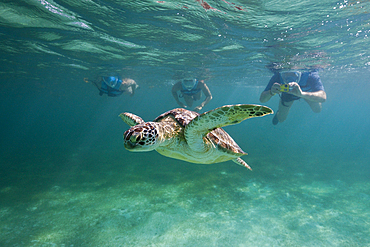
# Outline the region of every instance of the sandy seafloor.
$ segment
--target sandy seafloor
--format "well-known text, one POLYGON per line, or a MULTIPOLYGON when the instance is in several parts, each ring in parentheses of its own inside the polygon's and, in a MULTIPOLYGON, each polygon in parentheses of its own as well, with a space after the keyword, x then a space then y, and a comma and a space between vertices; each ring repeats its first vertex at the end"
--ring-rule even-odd
POLYGON ((330 160, 313 160, 301 161, 299 157, 294 157, 284 164, 285 168, 279 168, 281 161, 271 163, 271 157, 247 159, 256 168, 253 172, 229 162, 212 165, 195 165, 160 157, 157 153, 140 154, 140 162, 135 161, 139 156, 132 154, 126 155, 131 163, 125 167, 115 160, 114 154, 105 153, 99 156, 93 157, 76 153, 70 157, 68 170, 61 172, 55 163, 55 172, 43 175, 42 170, 53 162, 50 157, 44 157, 45 164, 38 164, 38 168, 29 160, 29 170, 22 175, 17 182, 1 190, 1 197, 5 200, 0 209, 0 246, 7 246, 370 246, 370 217, 369 213, 370 199, 370 183, 360 172, 349 174, 346 180, 338 179, 339 175, 330 168, 330 160), (308 167, 316 162, 326 162, 321 171, 308 167), (295 167, 297 163, 308 168, 303 172, 295 167), (85 161, 83 166, 81 160, 85 161))

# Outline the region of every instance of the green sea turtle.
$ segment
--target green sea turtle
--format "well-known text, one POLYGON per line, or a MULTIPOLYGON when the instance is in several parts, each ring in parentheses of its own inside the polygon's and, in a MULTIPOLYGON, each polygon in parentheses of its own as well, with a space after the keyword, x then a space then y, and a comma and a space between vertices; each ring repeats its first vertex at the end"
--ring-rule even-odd
POLYGON ((261 105, 243 104, 237 105, 226 105, 201 114, 181 108, 174 109, 166 112, 157 117, 153 122, 146 122, 140 117, 130 113, 122 113, 119 115, 131 128, 124 132, 124 146, 127 150, 137 152, 156 150, 159 153, 165 156, 194 163, 205 164, 217 163, 231 160, 240 165, 251 169, 249 165, 239 157, 247 155, 229 135, 221 127, 239 123, 246 119, 254 117, 259 117, 273 113, 272 109, 261 105))

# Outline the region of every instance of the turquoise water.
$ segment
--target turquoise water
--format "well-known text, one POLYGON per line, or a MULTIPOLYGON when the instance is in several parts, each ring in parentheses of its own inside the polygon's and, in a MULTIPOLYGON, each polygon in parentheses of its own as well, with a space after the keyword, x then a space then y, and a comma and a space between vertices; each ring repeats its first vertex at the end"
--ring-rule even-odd
MULTIPOLYGON (((0 246, 370 246, 370 146, 369 142, 370 118, 369 55, 370 5, 367 1, 279 1, 140 1, 44 1, 3 1, 0 5, 0 75, 1 81, 0 100, 0 246), (207 111, 226 104, 247 103, 259 104, 259 96, 272 75, 264 66, 272 62, 303 68, 318 67, 328 97, 320 114, 313 113, 303 100, 295 102, 286 121, 274 127, 271 122, 273 116, 251 119, 225 129, 248 155, 243 157, 253 170, 246 169, 231 162, 209 165, 197 165, 164 157, 155 152, 131 153, 124 149, 122 135, 128 126, 117 117, 120 112, 132 112, 149 121, 166 111, 178 107, 169 91, 181 72, 190 71, 205 80, 214 98, 202 111, 207 111), (124 95, 117 98, 100 97, 96 88, 90 82, 94 77, 108 73, 119 73, 136 81, 141 86, 133 97, 124 95)), ((276 97, 265 104, 276 112, 278 101, 276 97)))

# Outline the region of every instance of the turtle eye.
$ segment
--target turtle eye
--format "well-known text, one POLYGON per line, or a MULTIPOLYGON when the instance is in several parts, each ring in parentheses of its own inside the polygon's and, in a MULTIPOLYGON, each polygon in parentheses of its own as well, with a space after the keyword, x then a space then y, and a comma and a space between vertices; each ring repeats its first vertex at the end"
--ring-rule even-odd
MULTIPOLYGON (((141 138, 141 133, 134 132, 129 138, 130 142, 134 143, 139 141, 141 138)), ((128 139, 127 137, 126 139, 128 139)))
POLYGON ((136 142, 139 142, 141 139, 141 135, 138 135, 136 138, 136 142))

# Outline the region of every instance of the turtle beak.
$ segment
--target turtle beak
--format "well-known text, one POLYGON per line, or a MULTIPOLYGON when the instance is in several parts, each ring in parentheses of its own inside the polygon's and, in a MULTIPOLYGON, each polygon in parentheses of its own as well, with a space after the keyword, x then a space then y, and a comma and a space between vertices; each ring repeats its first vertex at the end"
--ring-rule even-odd
POLYGON ((137 146, 136 138, 137 139, 139 133, 133 131, 129 129, 124 134, 124 147, 128 150, 132 150, 130 149, 136 148, 134 147, 137 146))
POLYGON ((124 144, 125 149, 130 151, 134 151, 132 150, 138 145, 135 145, 128 141, 125 141, 124 144))

